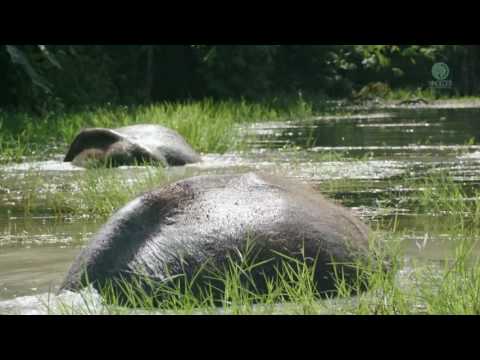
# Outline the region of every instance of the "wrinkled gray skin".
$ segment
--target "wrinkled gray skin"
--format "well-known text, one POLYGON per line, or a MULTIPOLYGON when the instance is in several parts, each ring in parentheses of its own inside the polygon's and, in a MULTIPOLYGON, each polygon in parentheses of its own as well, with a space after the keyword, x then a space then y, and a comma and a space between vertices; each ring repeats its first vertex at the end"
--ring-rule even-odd
POLYGON ((183 165, 200 161, 200 157, 191 147, 177 132, 159 125, 134 125, 115 129, 98 128, 84 129, 78 134, 72 143, 64 161, 71 162, 78 166, 87 166, 89 161, 95 161, 112 166, 131 165, 147 162, 168 166, 183 165))
MULTIPOLYGON (((98 289, 106 282, 121 278, 128 279, 140 270, 154 280, 168 283, 169 276, 185 273, 190 279, 205 263, 221 268, 226 264, 228 257, 238 260, 237 249, 244 252, 247 241, 251 241, 259 262, 262 258, 274 260, 256 269, 255 277, 259 291, 264 291, 263 274, 274 274, 274 265, 283 259, 272 251, 276 251, 302 260, 302 250, 306 259, 317 259, 316 276, 317 287, 320 292, 334 291, 330 262, 352 262, 356 256, 364 254, 367 247, 368 228, 351 214, 349 210, 334 204, 306 186, 263 174, 248 173, 243 175, 222 175, 200 176, 176 182, 144 194, 122 208, 104 225, 78 257, 71 268, 61 288, 75 291, 83 287, 87 278, 98 289)), ((207 280, 200 276, 198 280, 199 287, 206 286, 207 280)), ((344 268, 347 279, 351 274, 344 268)))

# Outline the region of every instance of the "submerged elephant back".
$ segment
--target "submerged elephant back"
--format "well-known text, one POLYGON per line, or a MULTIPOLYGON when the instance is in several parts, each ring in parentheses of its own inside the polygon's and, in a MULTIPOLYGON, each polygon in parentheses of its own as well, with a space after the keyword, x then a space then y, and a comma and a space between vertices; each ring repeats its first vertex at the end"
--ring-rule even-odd
POLYGON ((76 137, 72 143, 63 161, 70 161, 79 166, 88 166, 89 161, 96 161, 110 166, 131 165, 143 163, 155 163, 165 166, 183 165, 200 161, 200 157, 192 148, 177 132, 159 125, 146 125, 140 124, 114 129, 99 128, 83 129, 76 137))
POLYGON ((164 157, 169 165, 182 165, 190 163, 194 163, 200 161, 200 157, 194 149, 187 143, 183 137, 174 130, 158 125, 134 125, 116 129, 117 132, 123 135, 133 143, 140 144, 147 149, 154 156, 159 158, 164 157))
POLYGON ((321 195, 302 185, 288 182, 271 176, 249 173, 241 175, 201 176, 180 181, 147 193, 131 202, 117 212, 92 239, 71 268, 62 288, 75 290, 81 288, 85 278, 98 285, 112 279, 127 278, 139 272, 161 282, 181 274, 193 277, 201 267, 208 263, 217 268, 224 266, 230 257, 245 250, 249 242, 258 250, 259 260, 276 260, 261 267, 264 273, 271 273, 280 259, 278 252, 297 259, 304 258, 317 259, 317 286, 320 292, 333 290, 332 270, 329 264, 333 259, 338 262, 352 262, 359 254, 364 254, 368 243, 368 228, 347 210, 324 199, 321 195))

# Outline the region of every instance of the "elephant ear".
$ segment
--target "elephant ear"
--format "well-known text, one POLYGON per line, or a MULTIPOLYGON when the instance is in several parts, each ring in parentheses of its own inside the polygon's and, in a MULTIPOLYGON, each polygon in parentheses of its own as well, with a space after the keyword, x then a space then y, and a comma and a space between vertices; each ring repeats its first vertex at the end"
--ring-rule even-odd
POLYGON ((92 129, 85 129, 80 132, 75 138, 70 147, 64 159, 65 162, 70 162, 80 153, 84 150, 92 148, 101 149, 107 149, 111 145, 116 142, 124 139, 124 136, 110 129, 98 128, 92 129))

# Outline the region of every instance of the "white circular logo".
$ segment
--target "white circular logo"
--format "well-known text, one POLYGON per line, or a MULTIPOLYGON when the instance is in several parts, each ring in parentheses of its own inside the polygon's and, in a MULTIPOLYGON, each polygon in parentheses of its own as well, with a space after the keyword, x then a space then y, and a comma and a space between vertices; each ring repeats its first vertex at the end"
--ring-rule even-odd
POLYGON ((432 75, 435 79, 440 81, 443 80, 447 79, 449 74, 449 68, 447 64, 443 63, 435 63, 432 67, 432 75))

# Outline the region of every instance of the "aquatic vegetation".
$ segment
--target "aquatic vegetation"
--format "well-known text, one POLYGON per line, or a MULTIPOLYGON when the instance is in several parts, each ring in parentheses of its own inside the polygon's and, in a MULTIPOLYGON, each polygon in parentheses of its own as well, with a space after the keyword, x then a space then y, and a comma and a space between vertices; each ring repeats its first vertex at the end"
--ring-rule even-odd
MULTIPOLYGON (((142 278, 143 286, 134 279, 116 282, 115 286, 111 283, 105 284, 99 292, 103 300, 101 307, 90 306, 92 313, 134 313, 139 310, 146 313, 189 314, 264 314, 279 313, 318 314, 322 312, 322 306, 319 301, 326 294, 319 294, 316 288, 314 279, 315 263, 286 257, 281 263, 274 274, 265 275, 265 291, 257 291, 253 277, 254 269, 269 260, 256 261, 252 245, 239 255, 239 261, 231 257, 223 269, 210 269, 204 274, 202 268, 190 281, 187 277, 179 276, 166 284, 142 278), (199 276, 206 276, 211 279, 211 286, 203 291, 196 288, 195 279, 199 276), (145 280, 149 285, 149 289, 154 289, 153 293, 145 290, 145 280), (126 308, 127 303, 130 309, 126 308)), ((62 309, 59 313, 78 313, 86 308, 71 307, 62 309)))
MULTIPOLYGON (((1 133, 0 134, 0 163, 10 162, 11 161, 16 162, 20 162, 23 158, 27 151, 27 145, 22 143, 20 139, 7 136, 1 133)), ((0 128, 1 131, 1 125, 0 128)))
MULTIPOLYGON (((468 199, 461 185, 446 176, 436 174, 422 181, 437 185, 437 197, 432 199, 430 195, 422 200, 425 207, 430 208, 435 200, 439 211, 449 209, 444 216, 452 225, 441 230, 447 231, 452 249, 441 263, 424 260, 414 260, 405 255, 404 234, 399 230, 396 219, 390 224, 384 224, 373 231, 370 243, 371 250, 368 258, 349 265, 356 271, 358 278, 352 285, 347 285, 340 272, 337 277, 337 296, 320 296, 312 285, 313 265, 300 261, 286 261, 266 283, 266 293, 258 294, 249 286, 248 274, 257 265, 254 258, 244 257, 242 262, 231 262, 225 269, 211 274, 212 278, 223 285, 222 300, 220 304, 214 298, 214 289, 201 293, 196 292, 193 283, 185 280, 177 282, 175 286, 166 287, 158 283, 157 292, 162 294, 162 301, 140 289, 131 280, 123 283, 124 296, 120 297, 108 284, 101 291, 103 298, 107 298, 108 302, 99 302, 98 296, 84 299, 85 304, 69 304, 51 309, 51 313, 72 314, 133 314, 137 313, 168 314, 451 314, 478 314, 480 310, 480 264, 476 256, 478 229, 458 221, 458 216, 465 213, 465 207, 456 205, 458 198, 468 199), (125 295, 130 303, 139 308, 133 310, 123 306, 125 295), (448 194, 457 194, 451 198, 448 194)), ((164 174, 152 172, 144 178, 134 178, 131 184, 119 182, 111 172, 101 169, 90 177, 82 178, 83 184, 79 187, 86 199, 83 210, 108 215, 115 207, 144 186, 148 187, 160 181, 166 181, 164 174), (110 192, 109 201, 99 206, 99 192, 110 192), (119 195, 120 190, 128 189, 127 194, 119 195)), ((340 182, 336 186, 344 185, 340 182)))
POLYGON ((121 295, 118 286, 106 283, 99 293, 91 287, 86 288, 76 295, 69 293, 58 296, 50 295, 43 300, 45 310, 51 314, 227 314, 310 314, 390 315, 409 314, 480 314, 480 264, 472 251, 477 242, 467 237, 457 237, 453 253, 441 263, 436 263, 407 259, 404 254, 400 235, 394 231, 388 232, 375 230, 370 241, 371 255, 350 265, 357 270, 358 281, 349 287, 343 280, 342 274, 338 272, 336 297, 316 292, 313 280, 314 264, 288 258, 279 266, 276 272, 268 277, 265 292, 259 294, 251 285, 251 273, 259 263, 248 251, 242 254, 241 261, 230 261, 225 268, 210 273, 213 285, 210 290, 200 292, 195 289, 195 279, 188 281, 186 277, 179 277, 168 286, 153 282, 155 293, 148 292, 133 280, 120 282, 121 295), (222 289, 215 288, 215 284, 220 284, 222 289), (129 304, 127 308, 125 298, 129 304))
POLYGON ((395 231, 385 232, 376 231, 374 236, 387 236, 388 240, 383 238, 381 253, 369 258, 367 262, 359 263, 354 266, 363 274, 359 277, 360 283, 365 283, 368 290, 352 298, 352 291, 339 281, 340 296, 344 301, 333 301, 326 305, 328 313, 365 315, 378 314, 392 315, 407 314, 480 314, 480 263, 474 251, 478 241, 477 235, 467 232, 459 236, 452 231, 451 237, 453 248, 441 263, 423 260, 407 258, 403 249, 400 233, 395 231), (385 272, 380 269, 388 258, 389 271, 385 272))
POLYGON ((222 153, 230 149, 239 149, 245 146, 245 139, 241 136, 237 125, 250 122, 296 119, 304 119, 319 113, 330 113, 336 106, 332 104, 315 105, 299 97, 281 100, 275 99, 259 102, 237 101, 215 101, 211 99, 181 103, 163 103, 135 106, 108 106, 89 108, 67 112, 50 113, 42 117, 38 117, 25 113, 0 111, 0 160, 4 162, 19 161, 25 156, 31 156, 39 149, 49 148, 51 155, 53 151, 65 153, 67 147, 81 129, 88 127, 102 127, 113 128, 142 123, 150 123, 162 125, 173 129, 180 133, 193 148, 200 152, 222 153))
MULTIPOLYGON (((142 192, 182 177, 200 173, 234 172, 254 168, 300 179, 355 211, 374 228, 373 239, 383 245, 366 262, 349 264, 358 274, 358 280, 349 286, 338 272, 337 296, 320 296, 311 285, 311 265, 301 262, 287 262, 266 283, 267 291, 261 295, 248 286, 248 271, 255 262, 229 264, 228 268, 210 275, 224 286, 221 303, 214 301, 213 292, 196 293, 192 284, 184 281, 168 288, 158 285, 158 291, 167 294, 159 304, 148 294, 140 292, 134 282, 124 282, 123 287, 128 299, 140 308, 126 308, 113 289, 106 286, 102 294, 110 298, 110 303, 103 302, 98 294, 80 295, 74 303, 69 296, 60 297, 64 307, 50 306, 50 313, 115 314, 156 313, 179 314, 479 314, 480 307, 480 265, 478 261, 480 232, 479 158, 475 147, 478 111, 424 110, 414 113, 399 111, 400 117, 354 118, 338 120, 304 120, 317 110, 299 102, 290 112, 286 105, 281 109, 246 102, 224 103, 223 109, 206 101, 174 105, 163 104, 133 108, 105 107, 64 114, 49 114, 49 120, 25 118, 20 115, 1 114, 0 162, 25 162, 5 167, 0 183, 2 252, 6 255, 12 247, 67 247, 83 245, 100 224, 117 209, 142 192), (109 169, 94 166, 86 171, 58 171, 54 166, 46 170, 27 170, 32 160, 56 159, 50 162, 60 164, 61 155, 80 126, 119 126, 145 120, 146 113, 155 122, 169 121, 188 135, 203 151, 246 150, 233 156, 212 155, 218 162, 182 170, 141 167, 109 169), (255 126, 248 123, 255 117, 269 122, 255 126), (246 128, 253 131, 239 137, 237 132, 246 128), (388 259, 391 271, 381 271, 388 259), (223 127, 222 118, 227 119, 228 129, 223 127), (349 135, 346 142, 340 141, 345 133, 349 135), (48 218, 46 225, 38 226, 44 218, 48 218)), ((58 299, 51 294, 52 305, 58 299)))
POLYGON ((473 251, 477 244, 479 239, 463 238, 455 240, 457 243, 454 250, 454 256, 450 259, 446 259, 443 266, 430 266, 418 276, 418 287, 419 297, 424 304, 425 312, 436 314, 463 314, 480 315, 480 262, 477 255, 473 251))
POLYGON ((454 222, 456 227, 461 229, 466 228, 476 228, 480 223, 480 189, 469 187, 464 183, 455 180, 452 176, 445 172, 434 173, 416 182, 415 189, 417 189, 413 197, 417 202, 417 211, 440 215, 448 215, 447 217, 454 222))
POLYGON ((86 171, 81 171, 68 183, 59 185, 51 184, 45 179, 45 175, 34 171, 26 173, 20 186, 16 191, 19 197, 15 199, 14 204, 8 207, 11 211, 23 213, 24 216, 41 215, 53 215, 57 217, 84 217, 103 218, 107 217, 117 209, 136 196, 143 192, 167 182, 168 180, 163 168, 152 167, 142 168, 136 168, 126 177, 127 168, 119 171, 113 171, 101 168, 93 168, 86 171))
MULTIPOLYGON (((106 285, 99 291, 103 299, 101 307, 90 306, 90 313, 123 314, 147 313, 158 314, 351 314, 355 315, 442 314, 454 313, 463 314, 478 314, 480 309, 480 293, 478 289, 480 278, 480 265, 477 260, 474 264, 469 263, 471 254, 467 241, 460 242, 452 259, 442 268, 437 265, 407 262, 402 252, 402 246, 398 236, 390 235, 388 241, 384 238, 385 232, 376 232, 371 241, 371 256, 350 265, 357 270, 358 280, 353 286, 348 286, 339 272, 337 279, 337 296, 326 296, 318 293, 315 288, 313 279, 314 267, 304 261, 287 259, 267 281, 266 292, 261 294, 252 290, 249 274, 257 264, 248 260, 229 263, 223 272, 214 273, 211 278, 222 284, 221 301, 217 300, 214 295, 218 296, 218 289, 213 288, 201 293, 195 291, 194 282, 186 282, 183 278, 172 287, 156 284, 156 294, 147 293, 133 281, 123 282, 121 297, 113 286, 106 285), (125 298, 134 308, 125 308, 125 298)), ((70 307, 59 313, 83 313, 85 308, 70 307)))

